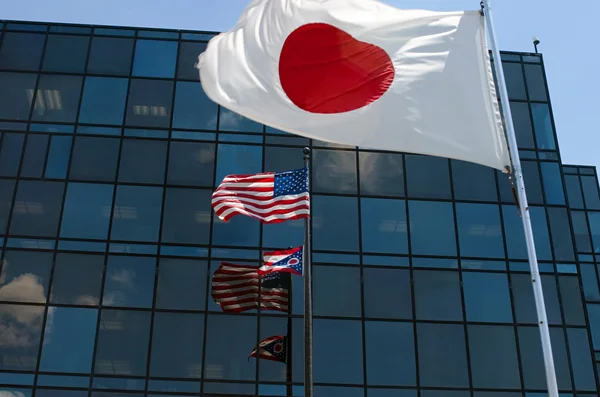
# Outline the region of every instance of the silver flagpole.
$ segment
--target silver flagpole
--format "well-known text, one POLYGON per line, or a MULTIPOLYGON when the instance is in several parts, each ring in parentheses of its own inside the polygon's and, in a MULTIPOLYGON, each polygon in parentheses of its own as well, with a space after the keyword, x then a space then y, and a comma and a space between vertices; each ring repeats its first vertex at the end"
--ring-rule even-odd
MULTIPOLYGON (((312 278, 311 255, 311 218, 312 214, 307 218, 305 218, 305 234, 303 252, 304 297, 304 361, 305 365, 304 370, 304 397, 313 397, 313 379, 312 346, 312 326, 313 322, 312 315, 312 278)), ((310 149, 306 146, 303 151, 305 166, 307 168, 309 181, 310 181, 310 149)))
POLYGON ((497 78, 500 97, 505 121, 507 136, 514 176, 516 181, 519 206, 523 223, 530 267, 531 279, 535 300, 543 353, 549 397, 559 397, 549 330, 541 280, 539 272, 528 203, 525 188, 515 132, 503 70, 500 53, 497 46, 492 16, 491 0, 482 0, 481 4, 485 16, 497 78))

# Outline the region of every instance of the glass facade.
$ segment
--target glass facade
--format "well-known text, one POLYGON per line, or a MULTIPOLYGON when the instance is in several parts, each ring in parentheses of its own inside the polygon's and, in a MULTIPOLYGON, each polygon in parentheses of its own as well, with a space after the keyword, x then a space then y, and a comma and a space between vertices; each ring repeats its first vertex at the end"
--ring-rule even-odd
MULTIPOLYGON (((0 395, 14 397, 66 397, 286 395, 286 365, 247 358, 259 339, 285 333, 288 316, 275 312, 223 313, 210 297, 210 277, 221 261, 257 262, 265 250, 301 245, 303 234, 302 220, 267 226, 241 216, 224 223, 215 218, 210 205, 212 191, 226 174, 284 170, 302 167, 302 147, 313 148, 312 186, 314 289, 314 363, 315 395, 329 397, 543 397, 546 384, 522 226, 507 177, 489 168, 447 159, 359 149, 309 140, 260 125, 214 104, 203 93, 193 64, 213 33, 0 22, 0 290, 0 395)), ((542 276, 560 391, 562 396, 597 397, 600 356, 600 199, 596 169, 561 164, 541 55, 502 53, 511 104, 521 152, 542 276)), ((293 395, 302 396, 303 364, 302 279, 293 276, 291 314, 293 395)))

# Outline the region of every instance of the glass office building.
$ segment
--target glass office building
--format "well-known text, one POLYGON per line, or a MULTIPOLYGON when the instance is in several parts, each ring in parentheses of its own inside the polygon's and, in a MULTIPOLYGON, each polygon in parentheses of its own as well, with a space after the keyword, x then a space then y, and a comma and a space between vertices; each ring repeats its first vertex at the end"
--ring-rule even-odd
MULTIPOLYGON (((293 276, 291 314, 275 312, 224 314, 210 297, 210 276, 220 262, 257 263, 264 250, 302 245, 303 221, 264 226, 240 215, 227 224, 215 219, 210 204, 211 192, 226 174, 289 170, 302 167, 302 147, 311 146, 313 155, 312 183, 314 287, 314 376, 316 397, 543 397, 545 386, 544 369, 522 226, 507 177, 488 168, 442 158, 357 149, 297 137, 257 124, 214 104, 203 94, 194 65, 213 33, 46 24, 3 21, 0 30, 0 397, 93 397, 286 395, 286 364, 246 358, 259 339, 285 334, 288 316, 292 316, 292 394, 303 395, 302 278, 293 276)), ((541 55, 525 53, 502 53, 529 196, 561 396, 597 397, 600 353, 600 197, 595 168, 561 164, 541 55)))

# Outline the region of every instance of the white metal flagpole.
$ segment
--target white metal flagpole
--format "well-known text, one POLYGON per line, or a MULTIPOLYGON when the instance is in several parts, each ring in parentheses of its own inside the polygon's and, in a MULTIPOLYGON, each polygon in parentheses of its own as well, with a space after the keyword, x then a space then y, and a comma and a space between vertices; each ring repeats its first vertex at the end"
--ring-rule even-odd
POLYGON ((518 148, 501 60, 500 52, 496 43, 495 32, 492 17, 492 8, 490 4, 491 0, 482 0, 481 4, 485 16, 498 84, 499 93, 505 120, 506 132, 511 159, 514 177, 516 181, 519 206, 523 223, 530 267, 532 285, 534 294, 542 346, 549 397, 558 397, 558 390, 550 336, 542 288, 534 242, 533 233, 520 160, 518 152, 518 148))

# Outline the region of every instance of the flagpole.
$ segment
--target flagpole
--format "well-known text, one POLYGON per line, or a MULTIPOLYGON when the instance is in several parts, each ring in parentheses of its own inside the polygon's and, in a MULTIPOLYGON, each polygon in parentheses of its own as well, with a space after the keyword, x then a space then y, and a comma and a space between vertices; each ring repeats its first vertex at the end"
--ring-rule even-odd
POLYGON ((508 142, 514 176, 517 186, 518 202, 524 229, 530 267, 532 285, 534 294, 545 367, 546 379, 549 397, 559 397, 553 355, 541 280, 538 266, 530 215, 526 194, 516 137, 502 65, 500 52, 497 46, 492 16, 491 0, 482 0, 481 5, 486 21, 497 78, 500 98, 504 115, 508 142))
POLYGON ((287 333, 286 338, 287 336, 286 367, 286 396, 290 397, 293 395, 292 378, 292 283, 290 279, 290 285, 288 303, 287 333))
MULTIPOLYGON (((313 379, 312 346, 312 276, 311 253, 311 215, 305 219, 304 253, 303 251, 304 297, 304 361, 305 365, 304 370, 304 397, 313 397, 313 379)), ((304 162, 308 172, 308 178, 310 182, 310 148, 305 147, 303 151, 304 155, 304 162)))

